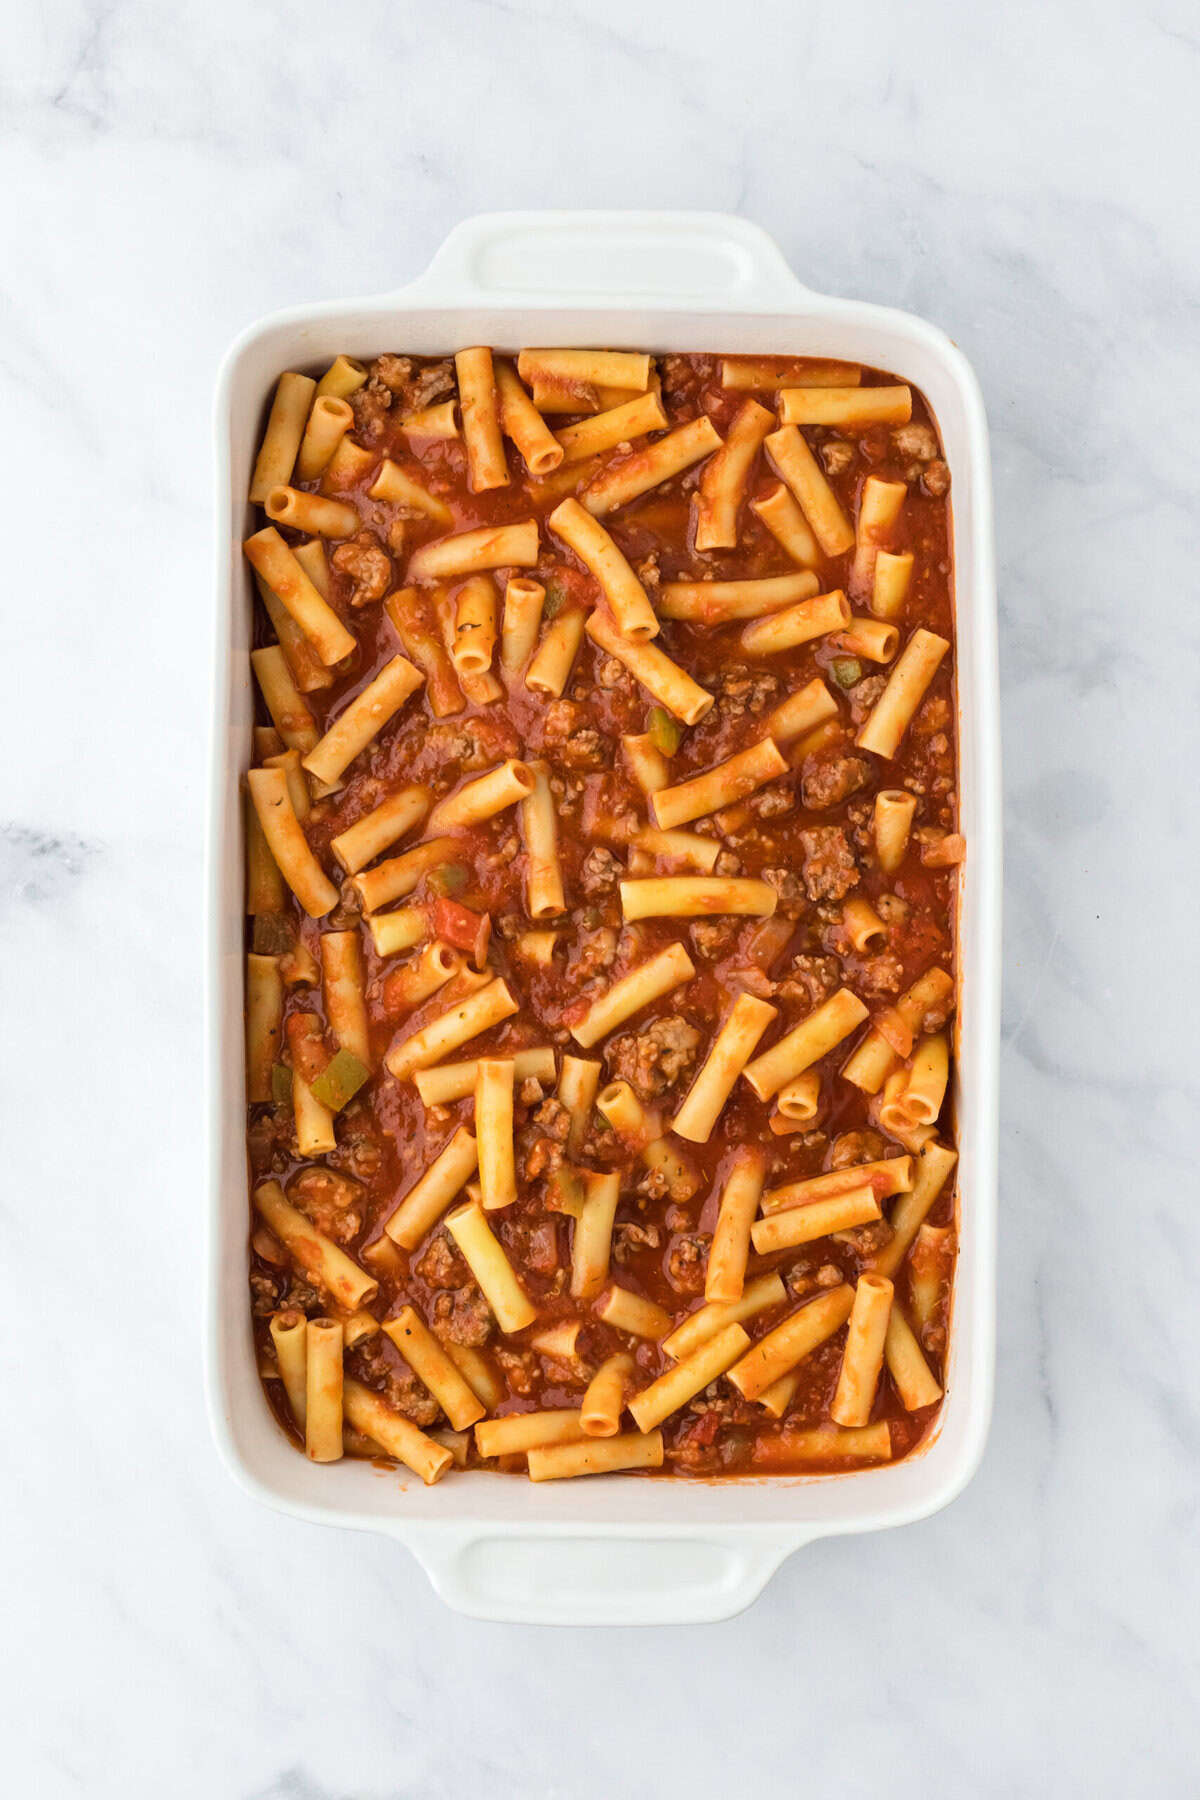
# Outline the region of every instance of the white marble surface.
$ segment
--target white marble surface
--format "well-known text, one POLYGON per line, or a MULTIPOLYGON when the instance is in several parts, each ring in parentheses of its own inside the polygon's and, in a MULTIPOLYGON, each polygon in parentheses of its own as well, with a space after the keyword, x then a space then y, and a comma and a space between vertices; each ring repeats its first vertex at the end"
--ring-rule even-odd
POLYGON ((0 353, 8 675, 3 793, 4 1481, 0 1526, 5 1790, 39 1795, 314 1800, 727 1793, 922 1796, 936 1788, 974 1796, 1194 1794, 1200 1753, 1197 1520, 1200 1438, 1194 1062, 1197 678, 1195 515, 1199 257, 1194 184, 1200 29, 1187 0, 1040 6, 693 4, 537 0, 187 6, 45 0, 7 40, 0 76, 0 211, 7 254, 0 353), (1000 1359, 996 1424, 982 1474, 949 1512, 901 1533, 820 1544, 793 1559, 748 1615, 699 1632, 559 1632, 478 1625, 447 1613, 400 1549, 266 1514, 235 1490, 216 1462, 204 1420, 197 1339, 203 1206, 198 1106, 202 754, 208 673, 210 392, 217 357, 243 323, 286 302, 387 288, 418 271, 452 222, 479 209, 532 205, 693 205, 742 211, 766 225, 813 284, 926 312, 960 340, 982 376, 996 437, 1009 836, 1000 1359), (537 105, 519 124, 517 84, 537 105))

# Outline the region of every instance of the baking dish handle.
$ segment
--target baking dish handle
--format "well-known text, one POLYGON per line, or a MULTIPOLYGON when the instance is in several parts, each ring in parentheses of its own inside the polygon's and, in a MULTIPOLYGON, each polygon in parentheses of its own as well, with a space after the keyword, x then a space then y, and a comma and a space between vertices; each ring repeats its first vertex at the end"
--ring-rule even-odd
POLYGON ((440 1598, 456 1611, 481 1619, 524 1624, 631 1626, 714 1622, 737 1615, 756 1599, 784 1559, 808 1540, 798 1532, 759 1534, 734 1540, 687 1535, 657 1538, 588 1532, 586 1528, 548 1535, 494 1532, 411 1532, 404 1539, 419 1559, 440 1598))
POLYGON ((422 276, 404 290, 405 301, 454 306, 517 303, 544 308, 574 301, 669 299, 697 307, 725 310, 739 306, 793 308, 809 291, 797 280, 773 239, 762 228, 736 215, 701 212, 612 211, 487 213, 464 221, 452 230, 422 276))

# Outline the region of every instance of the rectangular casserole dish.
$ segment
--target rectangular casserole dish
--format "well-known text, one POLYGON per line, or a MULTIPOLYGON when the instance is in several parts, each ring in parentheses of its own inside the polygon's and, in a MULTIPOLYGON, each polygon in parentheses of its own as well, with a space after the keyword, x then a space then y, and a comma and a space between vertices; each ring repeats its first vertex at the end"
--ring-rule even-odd
POLYGON ((679 1623, 727 1618, 751 1603, 784 1558, 814 1538, 908 1523, 945 1506, 969 1480, 981 1457, 989 1421, 993 1374, 1001 844, 999 742, 991 488, 986 423, 978 383, 960 351, 936 328, 903 312, 816 295, 793 276, 771 238, 741 218, 703 213, 535 213, 485 215, 456 227, 421 278, 394 295, 287 310, 252 327, 233 344, 221 372, 217 401, 217 604, 208 870, 207 1001, 211 1196, 207 1368, 212 1425, 229 1471, 256 1498, 308 1520, 388 1533, 413 1551, 448 1604, 480 1618, 565 1624, 679 1623), (256 1369, 246 1297, 246 1197, 242 1001, 244 933, 239 783, 247 765, 253 707, 248 657, 252 588, 239 546, 250 513, 244 498, 265 403, 280 369, 324 366, 340 351, 367 359, 387 349, 437 355, 474 342, 510 349, 529 342, 635 349, 814 355, 884 367, 922 389, 937 417, 953 479, 962 827, 969 847, 960 889, 957 1117, 959 1138, 960 1243, 946 1401, 929 1443, 897 1465, 848 1474, 705 1482, 616 1478, 539 1485, 487 1472, 434 1487, 354 1461, 319 1469, 297 1455, 266 1407, 256 1369))

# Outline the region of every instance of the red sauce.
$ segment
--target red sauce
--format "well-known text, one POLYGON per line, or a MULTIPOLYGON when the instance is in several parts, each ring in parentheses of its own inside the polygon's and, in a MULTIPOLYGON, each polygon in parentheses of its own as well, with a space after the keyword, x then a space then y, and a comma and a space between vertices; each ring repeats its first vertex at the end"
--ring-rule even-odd
MULTIPOLYGON (((757 974, 747 952, 758 922, 653 919, 623 929, 618 888, 584 872, 597 845, 625 864, 620 822, 652 823, 617 739, 646 730, 654 701, 586 637, 561 701, 548 701, 515 681, 502 700, 436 722, 420 691, 348 770, 342 789, 313 805, 306 836, 327 874, 343 880, 330 841, 402 784, 426 782, 436 800, 508 756, 545 759, 553 769, 567 905, 550 968, 523 956, 525 855, 514 809, 457 836, 455 902, 492 918, 488 960, 521 1003, 513 1018, 453 1053, 452 1060, 543 1044, 601 1060, 606 1081, 629 1066, 622 1045, 662 1018, 683 1019, 696 1041, 680 1075, 644 1099, 670 1121, 735 995, 749 986, 781 1011, 758 1048, 766 1048, 837 987, 849 986, 876 1016, 932 965, 954 972, 954 871, 921 860, 941 836, 957 829, 953 655, 944 658, 893 761, 856 751, 853 740, 888 672, 822 637, 781 655, 749 656, 738 644, 742 626, 664 623, 656 643, 718 699, 669 760, 674 785, 762 739, 771 708, 818 675, 837 699, 837 721, 794 770, 749 801, 744 823, 717 836, 740 876, 772 875, 791 933, 757 974), (579 1051, 568 1026, 614 979, 672 941, 686 945, 698 973, 589 1051, 579 1051), (845 893, 865 897, 886 917, 886 944, 863 956, 848 947, 837 877, 823 884, 805 833, 833 829, 848 855, 845 893), (901 867, 885 875, 875 854, 871 810, 879 788, 905 788, 917 798, 914 831, 901 867)), ((820 1105, 811 1127, 774 1136, 767 1105, 740 1079, 705 1146, 672 1141, 699 1177, 693 1201, 674 1204, 593 1112, 580 1164, 623 1171, 610 1276, 681 1320, 703 1303, 704 1265, 723 1180, 738 1145, 766 1146, 769 1188, 848 1164, 905 1154, 881 1127, 871 1099, 840 1073, 869 1021, 820 1063, 820 1105)), ((437 1332, 454 1336, 476 1290, 440 1225, 414 1252, 372 1262, 386 1219, 459 1125, 472 1123, 471 1099, 427 1112, 411 1082, 394 1080, 382 1066, 389 1045, 444 1009, 444 992, 408 1016, 389 1010, 387 977, 409 957, 380 959, 360 925, 376 1073, 337 1120, 338 1149, 322 1162, 346 1178, 341 1243, 381 1279, 377 1319, 410 1302, 437 1332)), ((572 1221, 548 1209, 546 1175, 525 1173, 555 1156, 553 1108, 518 1083, 516 1134, 519 1200, 490 1220, 539 1316, 535 1325, 508 1338, 492 1327, 480 1347, 506 1392, 496 1414, 579 1405, 589 1374, 616 1349, 633 1351, 641 1387, 672 1365, 658 1345, 617 1333, 568 1292, 572 1221), (550 1324, 583 1317, 576 1360, 561 1364, 529 1347, 550 1324)), ((355 397, 354 440, 372 451, 372 466, 352 488, 335 488, 385 549, 399 512, 365 494, 386 454, 451 507, 454 531, 537 517, 542 551, 532 575, 556 594, 598 605, 600 587, 544 523, 567 489, 552 476, 548 494, 508 445, 510 485, 472 495, 461 439, 410 444, 398 427, 425 363, 415 360, 390 405, 377 378, 355 397)), ((869 474, 907 482, 907 496, 889 548, 914 552, 914 576, 899 626, 902 645, 919 625, 954 641, 949 483, 929 408, 915 391, 911 427, 803 428, 850 520, 869 474)), ((852 1467, 853 1458, 789 1453, 789 1436, 827 1420, 847 1334, 843 1328, 800 1363, 794 1399, 778 1422, 722 1379, 664 1422, 667 1471, 703 1475, 852 1467)), ((641 578, 651 599, 664 580, 777 576, 797 568, 747 504, 777 483, 760 451, 741 508, 737 548, 697 554, 688 527, 702 463, 606 517, 604 523, 641 578)), ((853 1282, 889 1238, 885 1220, 772 1256, 750 1255, 748 1278, 777 1266, 789 1297, 744 1325, 756 1340, 837 1276, 853 1282)), ((335 569, 330 601, 357 639, 357 651, 307 700, 321 731, 402 646, 379 599, 355 606, 355 581, 335 569)), ((660 357, 664 403, 672 426, 707 412, 722 437, 746 395, 722 388, 716 356, 660 357)), ((347 1352, 346 1368, 426 1427, 445 1421, 381 1332, 347 1352)), ((299 1272, 253 1254, 252 1281, 261 1365, 271 1369, 270 1313, 291 1304, 317 1317, 326 1302, 299 1272)), ((896 1272, 896 1303, 905 1307, 934 1376, 943 1379, 953 1236, 933 1296, 913 1315, 910 1255, 896 1272)), ((252 1170, 292 1186, 301 1169, 289 1108, 250 1108, 252 1170)), ((905 1411, 885 1365, 870 1417, 889 1423, 893 1460, 912 1451, 929 1429, 937 1408, 905 1411)), ((320 932, 359 924, 353 887, 343 885, 343 907, 313 921, 288 897, 290 925, 316 955, 320 932)), ((403 585, 407 556, 448 528, 412 515, 388 587, 403 585)), ((848 585, 850 554, 817 564, 821 592, 848 585)), ((320 987, 290 988, 285 1009, 324 1013, 320 987)), ((929 1213, 930 1225, 954 1224, 952 1182, 929 1213)), ((281 1423, 293 1429, 278 1379, 265 1386, 281 1423)), ((399 905, 434 902, 437 882, 425 882, 399 905)), ((462 580, 426 591, 430 604, 452 598, 462 580)), ((865 385, 891 384, 898 378, 865 370, 865 385)), ((256 642, 274 641, 260 608, 256 642)), ((947 1101, 938 1135, 951 1141, 947 1101)), ((496 571, 499 618, 506 572, 496 571)), ((384 855, 419 841, 419 828, 384 855)), ((717 833, 712 819, 687 828, 717 833)), ((581 488, 596 468, 580 464, 581 488)))

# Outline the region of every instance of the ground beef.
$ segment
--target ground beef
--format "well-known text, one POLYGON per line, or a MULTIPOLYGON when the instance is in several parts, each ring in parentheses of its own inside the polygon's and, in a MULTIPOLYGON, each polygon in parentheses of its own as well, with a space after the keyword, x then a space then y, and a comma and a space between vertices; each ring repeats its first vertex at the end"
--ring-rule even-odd
POLYGON ((398 559, 403 558, 406 552, 408 531, 405 517, 397 515, 389 524, 387 531, 387 546, 392 556, 398 559))
POLYGON ((880 918, 887 924, 901 924, 908 918, 910 910, 909 904, 897 895, 885 894, 878 897, 875 902, 875 908, 880 918))
POLYGON ((918 1025, 916 1036, 928 1035, 942 1030, 954 1010, 954 998, 952 994, 944 1000, 930 1005, 924 1013, 918 1025))
POLYGON ((853 722, 860 725, 868 716, 886 687, 887 677, 881 673, 863 679, 850 688, 848 694, 853 722))
POLYGON ((780 980, 777 991, 780 998, 798 1005, 806 1012, 812 1011, 837 990, 841 979, 840 965, 835 957, 804 954, 796 957, 788 971, 780 980))
POLYGON ((480 1289, 472 1282, 457 1289, 438 1293, 434 1302, 432 1323, 439 1336, 451 1342, 477 1348, 486 1344, 491 1336, 494 1322, 490 1309, 480 1289))
POLYGON ((593 932, 583 934, 570 967, 571 976, 581 982, 587 982, 610 968, 617 957, 618 937, 615 929, 604 927, 593 932))
POLYGON ((554 1274, 562 1265, 558 1239, 558 1224, 556 1218, 546 1218, 536 1222, 529 1228, 522 1254, 518 1260, 533 1273, 548 1276, 554 1274))
POLYGON ((330 1157, 330 1162, 359 1181, 366 1182, 378 1174, 382 1166, 383 1150, 376 1133, 376 1124, 369 1108, 357 1101, 340 1114, 338 1132, 338 1148, 330 1157))
POLYGON ((698 1294, 703 1290, 711 1238, 699 1235, 686 1235, 678 1237, 672 1244, 666 1258, 666 1272, 673 1289, 682 1294, 698 1294))
POLYGON ((446 1233, 442 1231, 436 1236, 415 1266, 415 1273, 429 1286, 436 1289, 448 1289, 460 1287, 469 1280, 469 1270, 446 1233))
POLYGON ((311 1165, 301 1170, 290 1179, 286 1189, 289 1200, 310 1219, 316 1228, 341 1246, 352 1242, 362 1228, 364 1192, 361 1182, 320 1165, 311 1165))
POLYGON ((334 567, 351 578, 355 585, 350 598, 350 604, 354 609, 381 600, 392 584, 392 566, 390 558, 374 532, 365 528, 332 551, 331 560, 334 567))
POLYGON ((858 883, 859 873, 851 848, 842 829, 838 827, 815 827, 799 833, 804 852, 803 877, 806 890, 810 900, 841 899, 858 883))
POLYGON ((605 1057, 609 1065, 610 1078, 627 1080, 642 1100, 654 1098, 666 1092, 692 1067, 702 1035, 680 1015, 668 1015, 654 1021, 641 1032, 621 1037, 606 1048, 605 1057))
POLYGON ((597 770, 608 766, 611 754, 606 740, 591 726, 571 732, 559 754, 568 768, 580 770, 597 770))
POLYGON ((802 802, 806 810, 822 810, 840 804, 866 784, 870 777, 870 768, 865 760, 858 757, 837 755, 831 758, 808 757, 805 762, 801 786, 802 802))
POLYGON ((432 726, 425 735, 422 748, 427 754, 431 754, 439 769, 446 772, 448 782, 453 780, 453 765, 461 770, 482 769, 492 760, 474 733, 466 726, 449 722, 432 726))
POLYGON ((856 453, 853 445, 843 440, 834 438, 820 445, 819 453, 826 475, 835 476, 846 472, 854 462, 856 453))
POLYGON ((904 972, 901 959, 891 952, 882 953, 862 959, 858 966, 855 986, 863 995, 877 997, 897 993, 903 984, 904 972))
POLYGON ((815 1276, 816 1285, 820 1288, 829 1288, 838 1286, 843 1278, 841 1269, 834 1263, 824 1263, 818 1269, 815 1276))
POLYGON ((569 1133, 571 1118, 570 1110, 556 1097, 552 1096, 545 1100, 534 1115, 534 1122, 544 1133, 557 1143, 564 1143, 569 1133))
POLYGON ((715 874, 722 877, 734 877, 740 874, 742 866, 740 858, 731 851, 723 851, 718 855, 714 868, 715 874))
POLYGON ((925 492, 933 497, 942 497, 949 491, 951 480, 949 466, 940 459, 929 463, 925 468, 921 481, 921 485, 925 492))
POLYGON ((617 857, 603 847, 596 847, 590 851, 581 868, 580 879, 584 893, 589 897, 595 897, 609 893, 623 873, 623 868, 617 857))
POLYGON ((765 819, 782 816, 793 810, 795 802, 794 792, 788 787, 776 784, 764 789, 754 796, 750 803, 752 811, 759 817, 765 819))
POLYGON ((846 1240, 857 1256, 864 1257, 874 1256, 890 1242, 894 1234, 887 1220, 882 1219, 847 1230, 844 1235, 846 1240))
POLYGON ((372 378, 348 398, 354 415, 354 434, 367 446, 374 444, 383 436, 385 421, 393 403, 393 393, 386 383, 376 377, 372 378))
POLYGON ((738 934, 741 922, 736 916, 717 919, 696 921, 692 924, 690 934, 694 945, 699 954, 710 959, 719 959, 731 950, 738 934))
POLYGON ((307 1314, 316 1312, 324 1307, 324 1299, 318 1288, 306 1279, 298 1275, 292 1277, 283 1298, 283 1307, 299 1310, 307 1314))
POLYGON ((596 678, 600 686, 607 689, 616 688, 628 679, 627 672, 622 664, 615 658, 607 657, 600 661, 596 671, 596 678))
POLYGON ((783 917, 798 918, 804 909, 804 898, 799 878, 791 870, 775 867, 770 867, 762 869, 762 879, 775 889, 778 896, 778 911, 783 917))
POLYGON ((495 1357, 510 1389, 521 1396, 528 1396, 533 1390, 535 1380, 539 1372, 537 1359, 532 1352, 514 1350, 497 1346, 495 1357))
POLYGON ((780 681, 775 675, 760 671, 752 671, 741 665, 735 665, 724 672, 721 678, 719 705, 721 712, 728 718, 742 717, 746 712, 756 715, 761 714, 779 693, 780 681))
POLYGON ((661 1242, 661 1234, 658 1225, 646 1225, 629 1221, 616 1224, 613 1236, 613 1258, 620 1264, 624 1264, 641 1249, 657 1249, 661 1242))
POLYGON ((413 370, 413 364, 410 358, 389 353, 383 353, 370 364, 368 370, 369 378, 383 384, 394 395, 403 394, 413 370))
POLYGON ((657 588, 661 579, 657 552, 641 560, 636 566, 636 573, 643 586, 648 589, 657 588))
POLYGON ((268 1317, 278 1309, 280 1284, 276 1277, 260 1271, 251 1271, 250 1284, 252 1295, 252 1312, 254 1317, 268 1317))
POLYGON ((455 369, 452 361, 445 360, 420 369, 408 382, 406 388, 406 411, 417 411, 449 394, 455 384, 455 369))
POLYGON ((833 1171, 884 1158, 886 1154, 885 1140, 873 1129, 865 1128, 840 1134, 834 1141, 829 1161, 833 1171))
POLYGON ((917 423, 909 423, 894 429, 891 433, 892 443, 900 456, 914 459, 920 462, 928 462, 937 456, 939 447, 936 435, 929 425, 917 423))

